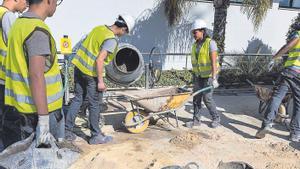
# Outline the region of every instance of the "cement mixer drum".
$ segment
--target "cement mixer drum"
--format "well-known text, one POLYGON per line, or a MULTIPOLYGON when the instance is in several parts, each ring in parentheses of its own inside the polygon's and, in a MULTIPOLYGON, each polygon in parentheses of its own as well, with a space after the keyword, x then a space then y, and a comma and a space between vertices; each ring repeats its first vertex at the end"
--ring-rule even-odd
POLYGON ((142 55, 138 49, 132 45, 130 44, 124 43, 120 43, 122 44, 119 44, 117 53, 114 59, 109 65, 105 66, 106 72, 106 78, 113 83, 123 86, 129 86, 131 85, 141 78, 141 77, 144 72, 144 59, 142 55))

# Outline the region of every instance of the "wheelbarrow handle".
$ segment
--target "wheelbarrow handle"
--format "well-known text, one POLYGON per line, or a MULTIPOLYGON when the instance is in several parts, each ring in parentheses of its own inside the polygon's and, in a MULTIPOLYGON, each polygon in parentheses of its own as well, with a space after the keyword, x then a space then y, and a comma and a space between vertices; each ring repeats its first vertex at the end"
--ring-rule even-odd
POLYGON ((210 86, 203 88, 197 91, 192 94, 193 97, 199 94, 200 93, 201 93, 205 91, 212 90, 213 88, 213 86, 210 86))

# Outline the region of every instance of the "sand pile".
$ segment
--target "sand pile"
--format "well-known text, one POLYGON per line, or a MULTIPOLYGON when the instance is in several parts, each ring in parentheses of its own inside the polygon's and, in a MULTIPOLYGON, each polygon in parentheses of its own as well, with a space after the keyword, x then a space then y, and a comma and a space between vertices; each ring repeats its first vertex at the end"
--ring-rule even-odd
POLYGON ((198 134, 200 133, 192 132, 189 132, 185 133, 181 135, 176 136, 169 141, 170 143, 175 145, 176 146, 181 147, 186 149, 190 149, 197 145, 201 144, 201 139, 202 137, 198 134))

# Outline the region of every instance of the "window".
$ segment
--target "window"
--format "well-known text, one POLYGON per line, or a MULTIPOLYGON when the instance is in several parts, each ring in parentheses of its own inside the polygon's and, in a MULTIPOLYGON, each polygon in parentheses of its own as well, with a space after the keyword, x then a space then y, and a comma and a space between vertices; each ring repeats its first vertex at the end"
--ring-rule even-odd
POLYGON ((299 8, 300 10, 300 0, 280 0, 279 2, 279 6, 285 8, 299 8))
POLYGON ((235 3, 242 3, 244 1, 242 0, 230 0, 230 2, 235 3))
MULTIPOLYGON (((242 0, 230 0, 231 3, 242 3, 244 1, 242 0)), ((206 0, 209 1, 214 1, 212 0, 206 0)))

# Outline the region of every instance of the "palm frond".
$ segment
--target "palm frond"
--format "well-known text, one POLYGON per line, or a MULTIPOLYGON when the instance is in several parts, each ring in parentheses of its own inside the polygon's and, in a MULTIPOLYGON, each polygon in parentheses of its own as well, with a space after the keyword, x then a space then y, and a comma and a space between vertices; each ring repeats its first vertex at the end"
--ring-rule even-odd
POLYGON ((159 0, 162 5, 164 6, 165 10, 164 10, 170 26, 171 26, 175 25, 188 10, 187 9, 191 7, 194 2, 193 2, 186 0, 159 0))
POLYGON ((270 9, 272 5, 272 0, 245 0, 243 1, 243 5, 241 8, 242 13, 246 14, 248 19, 250 19, 252 22, 255 30, 256 32, 259 28, 262 22, 266 16, 268 11, 268 9, 270 9))

